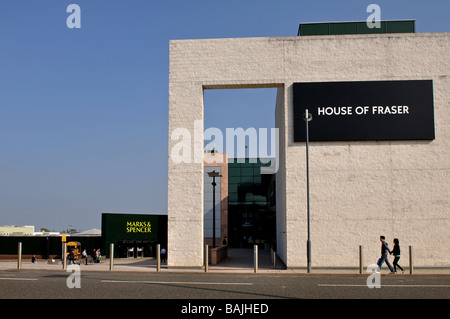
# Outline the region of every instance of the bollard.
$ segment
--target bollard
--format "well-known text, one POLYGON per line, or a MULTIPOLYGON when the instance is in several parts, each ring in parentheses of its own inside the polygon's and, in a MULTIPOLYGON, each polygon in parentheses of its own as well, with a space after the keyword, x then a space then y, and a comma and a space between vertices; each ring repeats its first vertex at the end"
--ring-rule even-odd
POLYGON ((109 270, 112 271, 113 271, 114 265, 114 245, 112 242, 110 245, 110 265, 109 270))
POLYGON ((63 269, 66 270, 67 268, 67 253, 66 255, 67 249, 67 245, 65 241, 62 246, 62 261, 63 269))
POLYGON ((204 250, 204 258, 205 272, 208 272, 209 270, 209 265, 208 267, 209 261, 209 249, 208 245, 205 245, 204 250))
POLYGON ((413 273, 413 250, 412 246, 409 246, 409 255, 410 271, 411 276, 413 273))
POLYGON ((17 269, 19 269, 20 270, 22 266, 22 242, 19 242, 18 245, 18 258, 17 269))
POLYGON ((157 255, 157 272, 159 272, 160 271, 161 263, 160 246, 160 244, 158 244, 156 245, 157 255))
POLYGON ((359 269, 360 267, 359 272, 361 274, 363 274, 363 252, 361 244, 359 247, 359 269))
POLYGON ((276 251, 273 251, 273 268, 276 269, 276 260, 277 258, 276 251))
POLYGON ((256 273, 258 269, 258 246, 256 245, 254 245, 254 273, 256 273))

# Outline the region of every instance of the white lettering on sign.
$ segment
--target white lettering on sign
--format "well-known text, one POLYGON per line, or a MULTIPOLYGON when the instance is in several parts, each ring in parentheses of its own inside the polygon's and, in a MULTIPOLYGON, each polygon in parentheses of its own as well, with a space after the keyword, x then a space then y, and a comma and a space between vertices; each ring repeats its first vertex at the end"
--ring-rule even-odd
POLYGON ((372 109, 372 114, 409 114, 409 107, 407 106, 373 106, 372 109))
POLYGON ((330 106, 321 106, 317 108, 317 116, 337 116, 360 115, 365 115, 369 114, 374 115, 406 115, 410 114, 410 110, 409 106, 403 105, 383 106, 379 106, 359 106, 355 107, 351 106, 342 106, 338 107, 330 106))
POLYGON ((319 107, 318 110, 318 115, 352 115, 352 107, 347 107, 343 106, 345 107, 319 107))

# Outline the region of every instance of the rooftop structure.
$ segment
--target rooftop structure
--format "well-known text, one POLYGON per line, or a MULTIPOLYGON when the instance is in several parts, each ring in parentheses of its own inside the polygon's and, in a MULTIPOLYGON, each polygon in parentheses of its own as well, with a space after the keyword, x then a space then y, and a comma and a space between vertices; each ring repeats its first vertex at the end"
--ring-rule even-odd
POLYGON ((380 21, 379 27, 370 27, 366 21, 348 22, 331 22, 309 23, 301 23, 299 26, 297 36, 327 35, 361 34, 372 34, 395 33, 415 33, 415 20, 390 20, 388 21, 380 21))

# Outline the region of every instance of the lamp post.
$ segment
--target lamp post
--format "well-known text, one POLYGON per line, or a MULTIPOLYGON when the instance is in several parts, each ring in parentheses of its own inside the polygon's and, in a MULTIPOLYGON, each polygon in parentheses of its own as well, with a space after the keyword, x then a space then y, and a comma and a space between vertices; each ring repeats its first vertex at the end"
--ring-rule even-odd
POLYGON ((215 223, 215 188, 216 184, 215 179, 217 177, 223 177, 219 173, 214 170, 212 172, 208 172, 208 176, 213 178, 213 182, 211 184, 213 187, 213 248, 217 247, 216 246, 215 241, 215 228, 216 230, 215 223))
POLYGON ((312 120, 312 116, 308 111, 306 108, 304 116, 304 119, 306 123, 306 159, 307 181, 307 272, 310 273, 311 271, 311 249, 310 228, 310 205, 309 182, 309 124, 308 122, 312 120))

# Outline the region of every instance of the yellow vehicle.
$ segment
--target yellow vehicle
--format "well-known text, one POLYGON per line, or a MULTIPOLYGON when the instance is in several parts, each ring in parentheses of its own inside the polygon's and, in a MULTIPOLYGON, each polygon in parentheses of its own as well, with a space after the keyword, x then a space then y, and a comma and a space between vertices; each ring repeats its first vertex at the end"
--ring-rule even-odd
POLYGON ((81 263, 81 242, 71 241, 67 243, 67 256, 69 261, 71 260, 75 263, 76 262, 81 263), (74 252, 73 255, 73 261, 71 258, 72 254, 71 255, 72 250, 74 252))

